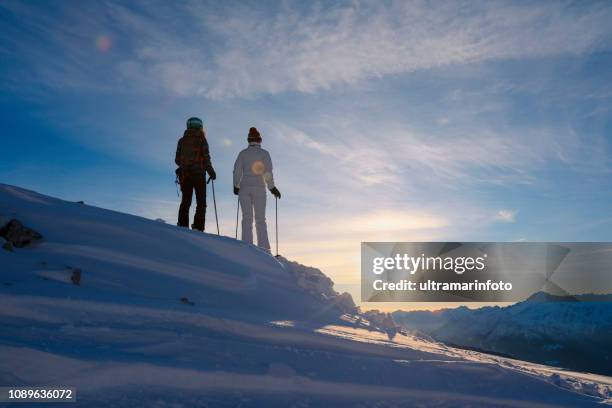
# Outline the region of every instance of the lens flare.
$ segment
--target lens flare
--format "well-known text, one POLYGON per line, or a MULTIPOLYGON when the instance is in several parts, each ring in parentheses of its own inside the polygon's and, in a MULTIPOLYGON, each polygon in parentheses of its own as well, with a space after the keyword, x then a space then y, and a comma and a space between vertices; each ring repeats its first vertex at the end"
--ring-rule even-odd
POLYGON ((252 164, 251 168, 252 172, 257 175, 263 175, 265 171, 265 165, 260 161, 256 161, 252 164))
POLYGON ((96 38, 96 48, 101 52, 106 52, 111 48, 112 44, 112 42, 109 36, 105 35, 101 35, 96 38))

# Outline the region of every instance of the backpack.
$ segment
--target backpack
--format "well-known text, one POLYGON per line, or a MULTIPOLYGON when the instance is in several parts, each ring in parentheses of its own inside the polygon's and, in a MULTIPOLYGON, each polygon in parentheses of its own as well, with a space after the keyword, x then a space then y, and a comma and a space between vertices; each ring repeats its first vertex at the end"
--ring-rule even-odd
POLYGON ((184 170, 188 170, 192 169, 198 171, 203 171, 204 169, 205 154, 203 150, 203 146, 205 139, 205 135, 203 131, 199 130, 198 131, 190 129, 185 132, 180 141, 179 167, 184 170))

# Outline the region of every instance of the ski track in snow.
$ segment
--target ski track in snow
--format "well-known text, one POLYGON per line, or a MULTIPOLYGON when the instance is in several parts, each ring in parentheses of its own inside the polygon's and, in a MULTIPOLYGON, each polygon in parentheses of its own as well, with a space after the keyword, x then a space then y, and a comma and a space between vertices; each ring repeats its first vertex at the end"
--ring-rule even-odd
POLYGON ((449 347, 425 338, 398 335, 390 342, 386 334, 354 326, 349 318, 332 317, 314 299, 299 290, 279 262, 260 250, 228 238, 197 233, 132 216, 50 198, 15 187, 0 185, 0 216, 15 217, 44 235, 44 241, 32 248, 0 252, 0 385, 64 385, 77 387, 77 406, 154 406, 158 407, 227 406, 318 406, 517 407, 598 406, 612 402, 612 377, 575 372, 449 347), (82 286, 71 285, 70 270, 74 267, 82 269, 82 286), (180 297, 187 297, 195 305, 181 304, 180 297))

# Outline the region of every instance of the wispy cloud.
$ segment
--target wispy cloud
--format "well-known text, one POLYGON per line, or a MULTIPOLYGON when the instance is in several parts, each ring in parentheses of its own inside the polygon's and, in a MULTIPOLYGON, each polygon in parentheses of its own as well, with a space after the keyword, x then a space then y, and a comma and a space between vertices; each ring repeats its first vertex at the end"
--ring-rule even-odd
POLYGON ((323 5, 286 2, 278 10, 270 10, 264 5, 216 6, 195 2, 172 3, 173 7, 164 2, 139 2, 128 5, 112 1, 86 7, 72 8, 67 5, 57 12, 75 23, 67 25, 53 13, 38 13, 36 7, 7 3, 4 7, 24 20, 30 29, 25 38, 8 29, 12 43, 25 54, 46 62, 40 68, 51 85, 102 85, 110 78, 92 74, 91 58, 99 51, 99 36, 113 39, 113 52, 103 52, 105 59, 95 58, 117 76, 113 82, 122 86, 138 85, 149 91, 155 87, 179 95, 202 95, 212 99, 294 91, 310 93, 340 84, 354 84, 367 79, 459 64, 505 59, 574 55, 608 49, 612 46, 612 29, 608 23, 612 18, 612 6, 605 2, 574 5, 565 2, 529 3, 503 2, 438 2, 434 8, 431 3, 416 0, 408 2, 363 2, 323 5), (59 50, 33 44, 31 32, 47 36, 59 50))
POLYGON ((288 91, 312 92, 339 83, 354 83, 365 79, 450 65, 506 58, 541 57, 589 52, 611 46, 610 31, 605 22, 612 17, 612 8, 605 4, 595 4, 578 8, 562 3, 535 4, 499 2, 490 3, 468 2, 444 2, 435 7, 425 1, 391 3, 363 2, 337 7, 314 6, 305 11, 288 5, 283 12, 264 17, 258 10, 240 9, 221 18, 207 17, 205 27, 220 35, 224 47, 213 56, 221 75, 220 80, 203 91, 207 96, 214 97, 288 91))
POLYGON ((493 218, 497 221, 509 223, 515 222, 515 218, 517 213, 517 211, 502 209, 497 212, 493 218))
POLYGON ((295 154, 302 155, 305 148, 307 156, 313 158, 310 164, 313 172, 324 169, 327 179, 340 179, 344 186, 352 185, 358 188, 380 185, 395 186, 403 191, 421 192, 441 188, 455 190, 482 183, 504 185, 533 183, 535 172, 552 162, 561 163, 566 166, 581 163, 585 153, 601 162, 606 160, 597 153, 598 148, 591 143, 584 143, 575 132, 545 129, 530 129, 510 132, 489 127, 477 127, 428 132, 412 130, 409 124, 376 122, 375 126, 365 124, 356 119, 354 123, 344 126, 333 119, 326 125, 336 130, 331 137, 306 132, 278 122, 272 126, 281 144, 294 146, 295 154))

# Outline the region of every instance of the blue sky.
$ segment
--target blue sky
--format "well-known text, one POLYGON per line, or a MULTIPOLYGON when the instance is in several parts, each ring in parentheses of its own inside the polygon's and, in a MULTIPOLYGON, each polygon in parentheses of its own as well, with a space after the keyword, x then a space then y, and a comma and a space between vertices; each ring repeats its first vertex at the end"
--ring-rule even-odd
POLYGON ((0 3, 0 117, 2 125, 0 181, 66 198, 175 223, 178 200, 173 182, 173 152, 187 116, 203 117, 218 177, 216 185, 222 233, 233 236, 236 199, 231 192, 231 169, 237 152, 245 146, 248 127, 257 125, 274 160, 277 184, 283 195, 280 205, 281 254, 323 269, 342 287, 357 292, 360 242, 377 240, 550 241, 612 241, 612 128, 611 124, 612 80, 612 2, 597 2, 411 2, 213 2, 115 1, 85 2, 8 0, 0 3))

